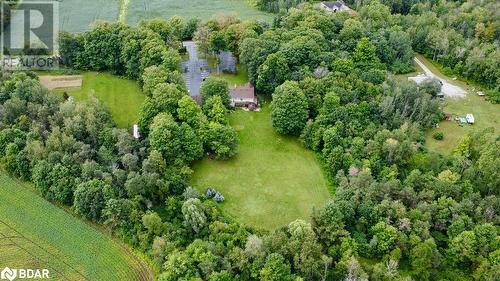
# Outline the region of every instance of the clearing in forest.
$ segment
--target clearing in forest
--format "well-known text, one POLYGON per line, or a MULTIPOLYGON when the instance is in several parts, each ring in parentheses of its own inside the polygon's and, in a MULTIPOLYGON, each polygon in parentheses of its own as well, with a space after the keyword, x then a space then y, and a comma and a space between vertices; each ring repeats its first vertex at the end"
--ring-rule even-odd
POLYGON ((466 96, 461 98, 457 97, 453 98, 445 97, 444 102, 443 112, 447 113, 451 113, 455 116, 465 116, 470 113, 475 117, 475 122, 473 125, 467 124, 460 125, 456 120, 443 121, 439 123, 439 128, 434 128, 428 131, 426 135, 426 145, 430 150, 445 154, 451 153, 463 136, 488 128, 493 128, 496 134, 500 134, 500 105, 487 101, 485 96, 478 96, 475 89, 469 84, 459 80, 455 80, 445 75, 434 65, 428 60, 421 55, 417 55, 419 61, 425 65, 436 76, 467 91, 466 96), (432 135, 436 132, 444 132, 444 140, 435 140, 432 135))
POLYGON ((236 217, 242 222, 254 226, 270 229, 274 229, 284 225, 296 219, 309 219, 313 207, 321 207, 330 197, 327 181, 313 152, 305 148, 296 138, 280 135, 272 128, 269 105, 263 105, 261 112, 249 112, 241 110, 237 110, 230 115, 230 123, 237 130, 240 140, 238 155, 227 161, 219 161, 204 159, 194 165, 194 173, 191 183, 203 193, 208 186, 213 187, 224 195, 226 200, 221 206, 227 213, 236 217))
POLYGON ((53 280, 153 280, 152 275, 147 266, 127 249, 116 241, 63 210, 53 205, 37 195, 30 186, 8 177, 4 172, 0 170, 0 261, 2 268, 6 266, 13 268, 50 269, 49 277, 53 280))
POLYGON ((138 122, 140 109, 145 98, 140 89, 136 81, 124 79, 113 75, 109 73, 95 72, 84 72, 82 75, 83 79, 82 88, 60 89, 54 90, 55 93, 61 94, 66 92, 78 101, 85 101, 94 96, 108 109, 118 127, 128 129, 138 122))

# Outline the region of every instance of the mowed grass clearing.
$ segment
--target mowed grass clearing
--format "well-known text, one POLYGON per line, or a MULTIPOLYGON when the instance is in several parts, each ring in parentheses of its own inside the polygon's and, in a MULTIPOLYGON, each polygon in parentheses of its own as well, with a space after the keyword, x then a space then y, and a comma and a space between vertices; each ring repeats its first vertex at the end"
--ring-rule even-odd
POLYGON ((330 194, 326 179, 313 152, 305 148, 296 138, 280 135, 272 129, 269 105, 264 105, 261 112, 248 112, 241 110, 237 110, 230 115, 230 123, 237 131, 240 139, 239 152, 234 158, 226 161, 219 161, 204 159, 194 165, 194 173, 191 183, 203 193, 209 185, 222 192, 226 200, 222 205, 223 209, 246 224, 267 229, 274 229, 287 224, 296 219, 309 219, 313 207, 321 207, 330 198, 330 194))
POLYGON ((428 131, 426 135, 426 145, 430 150, 445 154, 449 154, 456 146, 461 138, 468 134, 481 131, 492 126, 497 136, 500 132, 500 105, 491 103, 485 99, 487 98, 478 96, 473 86, 463 81, 458 80, 454 80, 444 74, 431 62, 421 55, 417 55, 420 61, 424 63, 433 73, 441 78, 446 80, 451 83, 461 87, 468 92, 466 98, 445 98, 444 103, 443 112, 453 113, 455 115, 464 116, 469 113, 473 114, 475 118, 475 124, 471 125, 467 124, 460 125, 455 121, 443 121, 439 123, 439 128, 434 128, 428 131), (432 135, 436 132, 444 132, 444 140, 435 140, 432 135))
POLYGON ((116 241, 63 210, 51 204, 36 194, 30 185, 22 183, 7 176, 4 172, 0 170, 0 258, 1 266, 8 266, 12 268, 46 268, 50 270, 50 277, 54 280, 152 280, 152 275, 142 261, 135 256, 127 249, 116 241))
POLYGON ((108 109, 118 127, 128 129, 138 122, 140 109, 145 98, 140 89, 136 81, 124 79, 113 75, 109 73, 95 72, 85 72, 81 74, 83 77, 82 89, 58 89, 53 92, 60 94, 66 92, 78 101, 85 101, 94 96, 108 109))
POLYGON ((237 17, 244 20, 249 19, 263 20, 269 22, 273 19, 273 15, 259 10, 255 7, 251 6, 246 0, 192 0, 188 1, 182 0, 130 0, 127 13, 125 17, 127 23, 134 25, 145 19, 158 18, 162 18, 167 19, 173 16, 179 16, 185 19, 198 18, 203 20, 207 20, 219 15, 227 15, 235 13, 237 17))

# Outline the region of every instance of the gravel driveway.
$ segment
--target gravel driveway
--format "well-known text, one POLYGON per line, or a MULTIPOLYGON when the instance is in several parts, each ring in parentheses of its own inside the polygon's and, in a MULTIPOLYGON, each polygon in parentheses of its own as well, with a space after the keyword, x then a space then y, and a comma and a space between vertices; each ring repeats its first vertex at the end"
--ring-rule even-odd
POLYGON ((414 58, 414 60, 423 70, 425 74, 420 75, 415 77, 408 78, 418 83, 417 84, 428 78, 436 78, 442 82, 442 87, 441 91, 445 96, 455 98, 464 98, 468 93, 462 88, 458 86, 454 85, 450 83, 446 80, 441 78, 436 75, 423 63, 417 58, 414 58))

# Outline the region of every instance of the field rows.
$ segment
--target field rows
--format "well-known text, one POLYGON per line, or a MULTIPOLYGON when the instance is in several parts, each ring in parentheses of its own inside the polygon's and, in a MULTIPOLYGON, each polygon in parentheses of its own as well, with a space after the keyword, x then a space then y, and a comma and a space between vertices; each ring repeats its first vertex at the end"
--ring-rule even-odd
POLYGON ((0 262, 3 266, 22 267, 49 268, 53 270, 60 280, 150 280, 151 276, 147 267, 127 250, 112 239, 61 209, 51 204, 31 191, 28 186, 10 178, 0 171, 0 239, 1 243, 0 262))
POLYGON ((134 25, 144 19, 149 19, 157 17, 167 19, 176 15, 186 19, 195 18, 206 20, 218 15, 238 14, 236 15, 243 19, 254 19, 268 21, 272 20, 272 14, 260 11, 248 4, 246 0, 212 0, 208 1, 200 0, 192 0, 188 1, 182 0, 89 0, 85 1, 75 0, 62 0, 59 5, 60 9, 59 14, 59 22, 61 29, 70 32, 82 32, 90 29, 91 25, 98 20, 113 21, 119 21, 134 25))

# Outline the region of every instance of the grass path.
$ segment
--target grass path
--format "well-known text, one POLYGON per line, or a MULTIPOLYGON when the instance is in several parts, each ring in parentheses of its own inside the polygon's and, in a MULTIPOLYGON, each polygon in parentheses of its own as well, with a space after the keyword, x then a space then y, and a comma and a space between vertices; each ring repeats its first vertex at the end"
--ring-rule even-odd
POLYGON ((243 222, 253 226, 272 229, 282 226, 298 218, 308 220, 313 207, 321 207, 331 197, 327 181, 313 153, 302 146, 296 138, 288 137, 277 134, 271 126, 269 105, 263 107, 261 112, 248 112, 241 110, 237 110, 231 114, 230 119, 231 124, 237 131, 240 139, 239 152, 234 158, 226 161, 216 161, 205 159, 194 165, 194 173, 191 183, 202 192, 210 185, 222 192, 226 200, 222 205, 223 209, 243 222))
POLYGON ((0 170, 0 256, 1 266, 9 266, 15 268, 47 268, 51 271, 50 275, 56 280, 153 280, 152 274, 147 266, 120 243, 65 211, 51 204, 36 194, 30 185, 22 183, 7 176, 4 172, 0 170))
POLYGON ((118 21, 122 23, 126 23, 126 17, 128 9, 130 2, 130 0, 121 0, 120 10, 119 12, 118 21))

